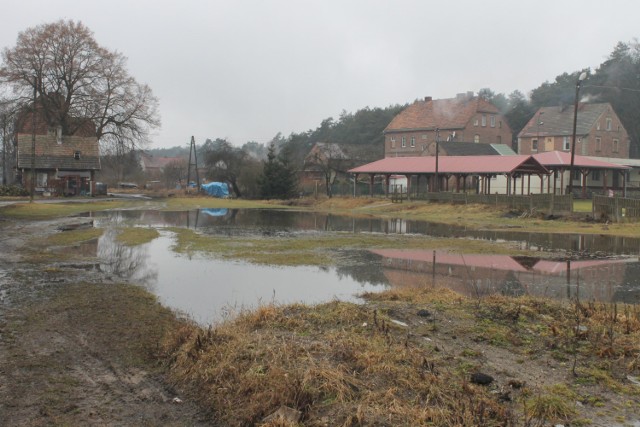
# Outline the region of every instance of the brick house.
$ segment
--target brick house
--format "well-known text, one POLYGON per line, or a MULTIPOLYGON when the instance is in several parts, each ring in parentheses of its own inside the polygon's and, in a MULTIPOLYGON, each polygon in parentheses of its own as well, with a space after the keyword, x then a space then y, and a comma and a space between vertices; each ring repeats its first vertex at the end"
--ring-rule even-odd
POLYGON ((28 111, 22 114, 16 122, 16 164, 18 180, 26 189, 31 187, 32 167, 35 173, 35 191, 41 193, 49 193, 59 195, 70 195, 93 194, 95 179, 95 172, 101 169, 99 150, 99 145, 94 125, 90 120, 76 119, 69 120, 72 124, 70 134, 64 134, 62 126, 49 123, 41 112, 36 110, 34 119, 34 111, 28 111))
POLYGON ((406 108, 395 117, 384 130, 385 151, 385 157, 396 157, 434 155, 436 136, 442 141, 457 142, 467 142, 485 144, 505 144, 510 145, 512 140, 512 131, 506 119, 494 105, 483 98, 474 96, 472 91, 465 94, 458 94, 455 98, 435 100, 429 97, 417 101, 406 108))
MULTIPOLYGON (((629 150, 630 140, 627 132, 612 107, 609 103, 581 103, 578 107, 576 126, 576 140, 575 155, 616 158, 629 158, 629 150)), ((533 154, 552 151, 571 151, 571 144, 573 132, 574 106, 541 107, 530 120, 518 135, 518 154, 533 154)))

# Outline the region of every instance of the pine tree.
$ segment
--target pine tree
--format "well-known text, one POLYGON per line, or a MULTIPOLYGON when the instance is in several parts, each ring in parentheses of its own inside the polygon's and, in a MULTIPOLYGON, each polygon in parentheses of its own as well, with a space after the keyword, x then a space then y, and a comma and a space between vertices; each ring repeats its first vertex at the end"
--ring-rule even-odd
POLYGON ((296 170, 292 167, 287 149, 282 150, 279 155, 276 155, 276 150, 275 143, 272 141, 268 148, 267 159, 264 163, 263 172, 259 179, 260 194, 263 199, 274 199, 272 198, 285 199, 295 197, 297 188, 296 170))

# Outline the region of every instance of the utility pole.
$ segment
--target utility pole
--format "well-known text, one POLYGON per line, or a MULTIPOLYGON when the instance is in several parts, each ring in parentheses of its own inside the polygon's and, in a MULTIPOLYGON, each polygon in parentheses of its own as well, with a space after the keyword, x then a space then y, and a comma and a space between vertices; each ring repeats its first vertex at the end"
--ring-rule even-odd
POLYGON ((36 175, 35 171, 36 149, 36 118, 37 84, 37 76, 34 76, 33 104, 32 119, 32 130, 31 153, 31 168, 30 191, 30 203, 33 203, 35 190, 35 181, 36 175))
POLYGON ((195 171, 195 175, 197 187, 198 192, 200 189, 200 184, 199 175, 197 167, 197 154, 196 150, 195 139, 192 135, 190 145, 190 151, 188 168, 187 179, 187 187, 188 189, 191 178, 191 169, 193 165, 195 171), (192 161, 193 158, 193 163, 192 161))
POLYGON ((435 192, 439 192, 440 190, 439 173, 439 128, 435 128, 436 138, 436 142, 435 163, 435 192))

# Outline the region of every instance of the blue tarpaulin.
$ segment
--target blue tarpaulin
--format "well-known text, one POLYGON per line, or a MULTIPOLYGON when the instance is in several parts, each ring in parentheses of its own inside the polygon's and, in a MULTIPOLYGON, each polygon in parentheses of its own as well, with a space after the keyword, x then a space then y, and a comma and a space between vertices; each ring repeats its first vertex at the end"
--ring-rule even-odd
POLYGON ((206 193, 211 196, 215 197, 224 198, 229 197, 229 192, 228 187, 226 183, 218 182, 212 182, 201 185, 201 189, 206 193))

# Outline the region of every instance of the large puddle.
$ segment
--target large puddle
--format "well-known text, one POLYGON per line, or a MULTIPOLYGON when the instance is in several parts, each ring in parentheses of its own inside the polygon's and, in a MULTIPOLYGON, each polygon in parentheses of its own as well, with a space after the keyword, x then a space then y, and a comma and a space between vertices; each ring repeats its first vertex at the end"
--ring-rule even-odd
POLYGON ((190 257, 172 252, 173 234, 162 229, 161 237, 148 244, 132 248, 115 243, 113 230, 108 232, 98 242, 98 255, 105 261, 102 267, 117 276, 143 285, 159 296, 162 303, 185 313, 202 324, 218 321, 243 309, 266 303, 317 303, 334 299, 357 301, 357 295, 365 291, 379 291, 390 287, 445 286, 472 297, 496 293, 511 295, 529 294, 559 298, 640 303, 640 243, 639 239, 586 235, 557 235, 519 232, 514 230, 488 232, 417 221, 364 219, 317 213, 264 210, 205 209, 179 212, 145 211, 114 211, 95 214, 96 226, 108 228, 112 225, 124 226, 185 227, 206 234, 231 236, 250 235, 273 238, 285 235, 307 235, 311 237, 320 233, 346 233, 420 234, 432 236, 512 241, 524 248, 555 252, 572 261, 553 261, 532 257, 513 257, 502 255, 451 254, 426 248, 421 250, 386 250, 354 251, 341 257, 345 263, 336 267, 272 267, 199 256, 190 257))

